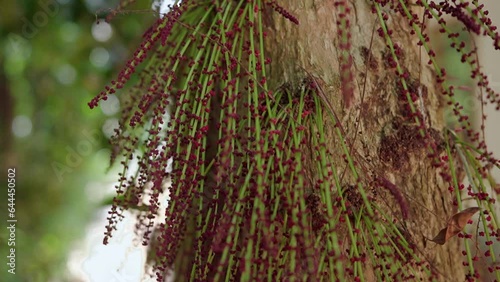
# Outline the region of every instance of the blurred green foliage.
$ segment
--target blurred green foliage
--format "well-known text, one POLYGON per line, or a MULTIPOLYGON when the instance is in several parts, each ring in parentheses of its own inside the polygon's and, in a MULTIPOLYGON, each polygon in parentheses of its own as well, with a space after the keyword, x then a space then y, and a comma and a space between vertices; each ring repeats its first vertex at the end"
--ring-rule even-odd
MULTIPOLYGON (((479 109, 475 82, 470 76, 472 70, 469 64, 461 62, 461 54, 451 47, 452 40, 438 32, 439 27, 434 25, 430 34, 431 44, 436 54, 436 58, 440 65, 445 66, 449 85, 453 86, 456 100, 463 106, 462 113, 470 117, 474 124, 478 122, 479 115, 476 114, 479 109)), ((447 26, 451 31, 459 34, 459 39, 466 44, 464 50, 468 52, 475 48, 473 35, 464 30, 462 24, 452 20, 447 26)), ((454 129, 457 125, 456 117, 453 113, 452 107, 447 107, 444 111, 444 115, 447 126, 454 129)))
MULTIPOLYGON (((138 44, 139 36, 155 17, 153 13, 135 12, 117 15, 111 23, 113 34, 109 40, 101 42, 92 36, 92 27, 96 22, 96 10, 101 17, 117 5, 118 1, 25 0, 21 1, 2 1, 0 15, 0 80, 1 180, 3 186, 0 205, 2 226, 7 222, 6 180, 8 167, 16 167, 16 274, 12 275, 7 272, 6 257, 8 253, 7 239, 9 235, 4 227, 0 233, 0 248, 1 254, 0 281, 73 281, 65 272, 68 252, 84 234, 86 223, 92 218, 96 200, 86 192, 86 182, 99 181, 108 165, 108 153, 97 153, 103 149, 108 150, 108 143, 104 134, 95 128, 101 128, 108 117, 98 110, 91 111, 86 103, 106 85, 138 44), (12 130, 12 123, 19 116, 28 117, 32 124, 32 131, 26 137, 17 137, 12 130), (109 63, 97 64, 89 59, 96 50, 109 54, 109 63), (88 139, 89 131, 95 139, 88 139)), ((145 11, 150 8, 148 0, 129 8, 145 11)))

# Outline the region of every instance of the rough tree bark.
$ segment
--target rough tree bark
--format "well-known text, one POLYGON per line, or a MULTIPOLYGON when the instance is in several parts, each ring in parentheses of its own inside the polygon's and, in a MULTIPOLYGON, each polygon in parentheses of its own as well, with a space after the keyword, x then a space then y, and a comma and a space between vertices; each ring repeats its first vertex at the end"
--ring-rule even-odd
MULTIPOLYGON (((378 188, 369 191, 379 205, 385 206, 390 210, 394 220, 406 225, 413 241, 418 247, 419 255, 425 257, 433 270, 439 272, 438 279, 442 281, 462 281, 466 274, 462 266, 461 245, 460 240, 453 240, 442 246, 426 241, 425 237, 433 237, 444 225, 448 217, 454 212, 450 195, 437 169, 431 165, 432 160, 426 157, 428 150, 419 137, 416 125, 404 120, 401 92, 399 81, 394 69, 387 67, 386 58, 387 48, 384 39, 376 34, 380 26, 368 3, 363 0, 351 0, 352 9, 348 16, 352 34, 350 50, 353 57, 353 66, 355 91, 352 106, 347 107, 341 93, 339 54, 341 48, 338 37, 337 12, 334 1, 322 0, 295 0, 284 3, 284 8, 298 18, 300 25, 295 25, 277 13, 269 13, 267 24, 266 52, 272 59, 269 76, 274 87, 286 82, 296 83, 309 73, 321 80, 325 93, 337 114, 348 137, 348 143, 353 142, 352 151, 357 153, 359 163, 365 162, 368 171, 375 176, 387 178, 403 191, 409 208, 409 216, 405 221, 397 211, 398 206, 388 192, 378 188)), ((428 117, 427 123, 438 146, 442 140, 443 118, 442 109, 444 105, 440 98, 440 89, 433 76, 432 70, 426 66, 426 55, 417 46, 416 38, 410 35, 411 27, 400 16, 392 14, 389 21, 394 32, 391 38, 404 49, 404 55, 399 58, 409 72, 412 87, 422 89, 428 117)), ((337 148, 340 141, 333 135, 334 121, 325 125, 332 132, 328 140, 328 147, 337 148)), ((345 185, 353 185, 349 172, 343 180, 345 185)), ((340 149, 334 160, 339 163, 343 162, 340 149)), ((367 281, 373 281, 374 277, 367 276, 367 281)), ((366 271, 371 273, 368 263, 366 271)), ((315 163, 312 158, 306 162, 315 163)))

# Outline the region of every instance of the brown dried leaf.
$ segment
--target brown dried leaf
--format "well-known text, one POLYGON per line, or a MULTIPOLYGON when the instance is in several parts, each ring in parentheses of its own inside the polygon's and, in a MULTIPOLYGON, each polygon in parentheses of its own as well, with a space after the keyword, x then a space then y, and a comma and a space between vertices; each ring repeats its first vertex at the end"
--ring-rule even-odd
POLYGON ((458 234, 465 226, 472 216, 481 209, 477 207, 471 207, 453 215, 453 216, 448 219, 447 227, 443 228, 434 238, 430 240, 438 244, 442 245, 448 241, 452 237, 458 234))

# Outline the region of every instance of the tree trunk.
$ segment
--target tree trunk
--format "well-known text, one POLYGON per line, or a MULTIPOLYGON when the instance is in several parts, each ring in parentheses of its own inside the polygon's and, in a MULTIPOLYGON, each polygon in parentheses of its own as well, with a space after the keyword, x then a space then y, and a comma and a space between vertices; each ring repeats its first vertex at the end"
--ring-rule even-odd
MULTIPOLYGON (((288 1, 282 7, 297 18, 300 24, 296 25, 278 13, 268 13, 266 45, 266 52, 272 59, 270 70, 271 85, 276 86, 287 82, 297 83, 309 75, 316 77, 345 131, 346 138, 357 162, 366 168, 360 180, 367 185, 371 200, 389 214, 389 219, 405 230, 406 239, 416 245, 416 255, 423 259, 422 273, 415 275, 425 279, 431 277, 440 281, 464 281, 466 268, 462 266, 462 242, 456 239, 442 246, 426 241, 444 227, 449 216, 454 213, 453 196, 440 175, 441 170, 432 165, 432 158, 427 157, 429 149, 419 135, 418 128, 408 117, 399 77, 395 68, 388 67, 388 48, 384 38, 378 35, 380 24, 367 1, 349 1, 345 6, 351 9, 347 14, 351 39, 348 49, 353 61, 350 69, 353 73, 354 97, 352 102, 343 99, 342 88, 341 46, 338 21, 339 9, 335 1, 300 0, 288 1), (405 198, 403 203, 397 201, 393 191, 373 183, 374 178, 384 178, 395 184, 405 198), (401 205, 407 205, 409 210, 407 217, 398 211, 401 205), (426 274, 427 269, 432 275, 426 274)), ((411 28, 402 16, 391 13, 388 21, 393 32, 392 40, 404 49, 399 59, 410 75, 408 80, 414 89, 423 92, 428 128, 441 153, 443 148, 443 104, 439 87, 430 68, 426 66, 427 56, 417 45, 416 36, 410 36, 411 28)), ((344 162, 339 140, 334 133, 335 121, 330 118, 331 123, 324 126, 330 130, 326 143, 335 156, 333 162, 340 164, 344 162)), ((354 187, 356 183, 346 164, 337 173, 345 175, 341 184, 347 187, 354 187)), ((367 281, 375 281, 371 262, 367 261, 365 268, 367 281)), ((304 162, 313 165, 315 161, 311 154, 304 162)), ((349 240, 344 229, 338 237, 349 240)), ((305 168, 315 168, 307 164, 305 168)), ((311 176, 317 171, 310 171, 311 176)))

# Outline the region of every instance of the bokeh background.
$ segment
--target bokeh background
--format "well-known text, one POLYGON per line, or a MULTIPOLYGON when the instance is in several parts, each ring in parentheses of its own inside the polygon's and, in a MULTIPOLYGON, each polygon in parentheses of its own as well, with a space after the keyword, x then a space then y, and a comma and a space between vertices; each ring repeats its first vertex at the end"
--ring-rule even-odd
MULTIPOLYGON (((116 123, 119 105, 116 100, 109 101, 98 109, 90 110, 87 105, 91 98, 101 91, 139 43, 141 34, 158 15, 151 12, 151 1, 141 1, 129 7, 133 12, 126 14, 118 14, 109 26, 102 19, 98 25, 95 18, 108 14, 110 8, 116 7, 120 1, 96 0, 21 0, 17 1, 1 0, 0 6, 0 147, 1 183, 6 183, 7 168, 16 167, 16 216, 17 220, 16 239, 16 275, 7 274, 6 256, 7 252, 5 221, 7 216, 6 186, 2 184, 0 207, 2 232, 0 232, 0 251, 2 259, 0 265, 0 281, 79 281, 67 271, 72 249, 78 248, 91 222, 102 216, 96 212, 112 189, 114 176, 108 181, 106 172, 109 166, 109 148, 107 139, 116 123)), ((102 239, 102 228, 98 235, 102 239)))
MULTIPOLYGON (((0 262, 0 281, 139 281, 144 260, 144 249, 133 247, 133 236, 128 229, 117 235, 116 242, 124 243, 105 247, 101 245, 108 200, 113 191, 113 182, 116 177, 115 168, 109 168, 109 148, 108 139, 116 125, 120 106, 116 99, 111 99, 93 111, 88 108, 87 102, 102 90, 140 42, 140 36, 158 15, 151 10, 152 1, 139 1, 126 9, 131 12, 118 14, 110 24, 95 21, 118 5, 119 0, 0 0, 0 181, 5 184, 7 168, 16 167, 16 216, 17 220, 16 239, 16 276, 8 274, 5 259, 0 262)), ((495 91, 500 91, 500 54, 493 52, 490 41, 478 39, 482 63, 495 91)), ((498 122, 500 114, 489 109, 487 141, 490 147, 499 152, 498 122)), ((4 258, 8 252, 6 242, 8 234, 4 229, 7 208, 6 193, 2 187, 0 210, 2 231, 0 235, 0 257, 4 258)), ((435 42, 445 64, 452 64, 458 61, 447 49, 446 41, 438 36, 435 42)), ((485 2, 495 22, 500 24, 500 2, 490 0, 485 2)), ((451 66, 457 73, 451 73, 461 85, 472 87, 466 73, 458 66, 451 66)), ((478 113, 478 107, 472 105, 473 98, 463 95, 471 113, 478 113)), ((133 222, 125 221, 124 225, 131 227, 133 222)))

